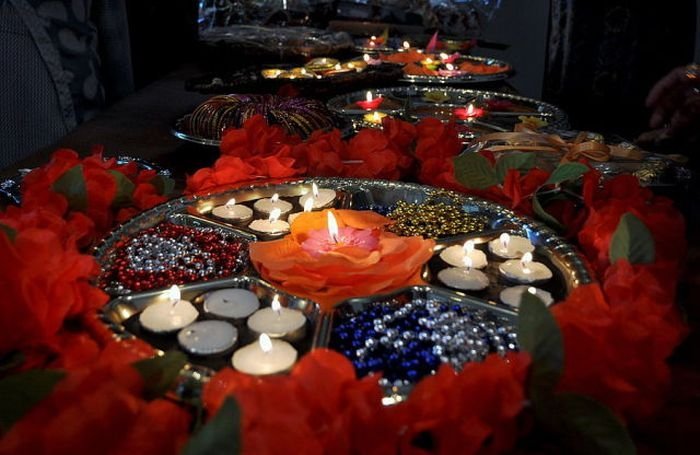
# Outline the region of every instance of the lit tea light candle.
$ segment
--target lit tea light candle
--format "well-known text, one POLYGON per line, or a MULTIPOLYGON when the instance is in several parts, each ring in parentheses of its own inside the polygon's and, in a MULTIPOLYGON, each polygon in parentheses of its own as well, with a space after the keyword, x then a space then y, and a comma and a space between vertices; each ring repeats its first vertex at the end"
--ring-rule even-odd
POLYGON ((180 330, 177 336, 178 342, 184 351, 194 355, 204 356, 221 354, 233 348, 238 339, 238 330, 228 322, 213 320, 196 322, 180 330))
POLYGON ((278 209, 281 212, 277 218, 284 217, 292 210, 293 206, 292 204, 286 201, 279 198, 279 194, 275 193, 271 198, 263 198, 256 201, 254 205, 255 210, 265 215, 271 214, 274 209, 278 209))
POLYGON ((355 70, 350 68, 344 67, 338 63, 333 68, 332 70, 325 74, 330 75, 337 75, 354 71, 355 70))
POLYGON ((175 331, 189 325, 196 320, 199 314, 194 306, 188 300, 181 300, 181 294, 179 288, 174 285, 166 292, 167 301, 157 303, 150 305, 143 310, 139 316, 139 323, 146 329, 152 332, 159 333, 166 333, 175 331))
POLYGON ((284 341, 271 339, 267 334, 261 334, 259 340, 236 351, 232 357, 232 364, 235 369, 244 373, 258 376, 282 373, 290 370, 297 359, 297 351, 288 343, 284 341))
POLYGON ((438 279, 444 284, 449 287, 462 290, 479 291, 484 289, 489 286, 489 279, 484 273, 479 270, 473 268, 471 259, 467 256, 464 257, 463 267, 452 267, 441 270, 438 274, 438 279))
POLYGON ((296 341, 303 338, 306 330, 306 318, 302 312, 298 310, 286 308, 281 306, 278 296, 275 296, 270 307, 261 309, 255 312, 247 321, 248 328, 255 334, 267 333, 271 338, 282 338, 288 341, 296 341))
POLYGON ((403 41, 402 45, 402 49, 405 51, 406 51, 410 50, 411 46, 409 41, 403 41))
POLYGON ((312 183, 312 191, 300 197, 299 204, 306 208, 306 202, 310 200, 312 201, 312 209, 319 209, 329 207, 335 202, 336 196, 336 191, 328 188, 321 188, 319 189, 316 183, 312 183))
POLYGON ((303 213, 307 213, 312 211, 313 210, 314 202, 313 198, 310 198, 306 199, 303 205, 303 212, 294 213, 289 215, 288 221, 291 226, 297 218, 303 213))
POLYGON ((281 213, 279 208, 273 208, 268 219, 258 219, 253 221, 249 226, 250 229, 254 231, 266 234, 280 234, 288 232, 290 228, 289 224, 285 221, 279 219, 280 213, 281 213))
POLYGON ((458 108, 454 109, 454 113, 456 117, 462 120, 466 120, 475 119, 484 116, 485 113, 483 109, 475 107, 471 102, 464 108, 458 108))
POLYGON ((368 42, 369 47, 376 47, 377 44, 376 43, 377 37, 373 35, 372 35, 369 40, 369 44, 368 42))
POLYGON ((464 75, 466 72, 455 68, 450 62, 445 65, 445 69, 440 69, 438 70, 438 74, 443 77, 455 77, 464 75))
POLYGON ((535 249, 534 245, 525 237, 503 233, 496 239, 489 242, 489 251, 497 256, 508 259, 517 258, 521 257, 527 253, 532 253, 535 249))
POLYGON ((327 229, 315 229, 308 232, 307 237, 301 244, 301 248, 313 257, 319 257, 336 249, 346 247, 353 247, 368 250, 375 250, 378 246, 379 242, 378 238, 371 229, 358 229, 350 227, 339 228, 337 221, 331 210, 327 211, 327 229))
POLYGON ((278 69, 274 68, 272 69, 264 69, 260 72, 264 78, 270 79, 274 79, 279 77, 285 71, 278 69))
POLYGON ((214 316, 234 320, 240 320, 248 317, 260 308, 260 303, 258 298, 255 293, 245 289, 232 288, 213 291, 205 295, 203 306, 205 312, 214 316))
POLYGON ((231 198, 223 205, 215 207, 212 211, 212 216, 236 223, 248 222, 253 216, 253 210, 246 206, 245 205, 237 204, 235 198, 231 198))
POLYGON ((382 63, 381 59, 374 59, 368 54, 364 54, 363 57, 363 61, 368 65, 372 66, 381 65, 382 63))
POLYGON ((546 291, 532 286, 524 285, 520 285, 511 287, 503 289, 500 293, 500 300, 504 303, 517 308, 519 307, 523 296, 526 292, 536 296, 547 306, 551 305, 554 301, 552 295, 546 291))
POLYGON ((533 261, 532 253, 529 252, 524 254, 520 260, 512 259, 506 261, 499 266, 499 270, 503 276, 510 280, 522 283, 528 283, 542 282, 552 278, 552 272, 545 264, 533 261))
POLYGON ((453 245, 443 250, 440 254, 440 258, 447 263, 455 267, 459 267, 463 266, 465 257, 468 257, 471 261, 471 267, 478 269, 481 269, 487 266, 488 262, 485 253, 475 248, 474 240, 468 240, 462 245, 453 245))
POLYGON ((363 116, 364 121, 368 122, 369 123, 381 125, 383 120, 383 118, 387 116, 387 114, 382 112, 377 111, 373 111, 373 112, 368 113, 363 116))
POLYGON ((438 63, 436 61, 429 57, 428 57, 421 61, 422 66, 423 66, 429 69, 433 70, 437 69, 438 63))
POLYGON ((365 100, 356 101, 356 104, 361 108, 367 110, 371 110, 379 108, 383 101, 383 97, 381 95, 375 98, 370 90, 366 92, 365 100))

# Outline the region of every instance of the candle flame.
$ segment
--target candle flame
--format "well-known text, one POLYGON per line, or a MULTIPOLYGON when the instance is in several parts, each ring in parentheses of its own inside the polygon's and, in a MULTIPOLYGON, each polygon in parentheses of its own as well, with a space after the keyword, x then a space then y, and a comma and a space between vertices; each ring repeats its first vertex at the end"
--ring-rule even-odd
POLYGON ((472 271, 471 270, 473 266, 473 261, 471 257, 467 255, 468 256, 464 256, 463 262, 468 271, 472 271))
POLYGON ((261 350, 265 353, 269 353, 272 349, 272 342, 268 334, 262 333, 259 338, 259 342, 261 350))
POLYGON ((410 44, 409 41, 403 41, 402 45, 404 49, 408 49, 410 48, 410 44))
POLYGON ((225 207, 226 209, 231 210, 233 209, 236 203, 236 202, 235 198, 231 198, 226 202, 225 207))
POLYGON ((279 194, 275 192, 271 198, 271 202, 273 203, 277 203, 279 200, 279 194))
POLYGON ((370 39, 373 41, 374 41, 378 38, 374 35, 372 35, 370 39))
POLYGON ((381 121, 381 117, 378 111, 375 111, 372 117, 374 122, 378 122, 381 121))
POLYGON ((339 230, 336 218, 331 211, 327 211, 327 221, 328 227, 327 225, 329 236, 333 243, 338 243, 339 239, 339 230))
POLYGON ((281 311, 281 305, 279 301, 279 297, 276 295, 275 295, 271 303, 271 309, 279 315, 281 311))
POLYGON ((443 52, 439 54, 440 59, 445 60, 449 58, 449 55, 448 54, 443 52))
POLYGON ((347 67, 350 69, 354 69, 355 67, 354 63, 350 62, 348 64, 347 62, 347 67))
POLYGON ((304 203, 304 207, 303 208, 304 212, 311 212, 313 208, 314 203, 312 198, 308 198, 304 203))
POLYGON ((448 63, 445 65, 447 70, 449 71, 453 71, 454 69, 454 65, 453 65, 449 63, 448 63))
POLYGON ((322 58, 321 61, 321 63, 325 65, 326 63, 327 65, 327 58, 322 58))
POLYGON ((373 99, 373 97, 371 91, 367 91, 366 94, 366 100, 367 102, 371 102, 373 99))
POLYGON ((363 56, 363 60, 368 63, 371 59, 370 55, 368 54, 364 54, 363 56))
POLYGON ((181 293, 179 288, 177 285, 173 285, 168 289, 167 294, 168 301, 174 306, 176 304, 181 300, 181 293))
POLYGON ((429 65, 433 63, 433 62, 432 58, 429 57, 425 59, 423 63, 427 65, 429 65))
POLYGON ((334 67, 335 70, 338 71, 342 69, 342 66, 340 64, 336 64, 334 67))
POLYGON ((268 221, 269 220, 270 223, 273 223, 279 220, 279 218, 281 215, 281 209, 277 208, 275 208, 271 210, 268 221))
POLYGON ((507 251, 510 241, 510 235, 507 233, 502 233, 499 238, 501 245, 501 250, 503 251, 507 251))
POLYGON ((473 104, 471 103, 469 103, 466 110, 466 114, 469 116, 473 116, 475 113, 475 108, 473 104))
POLYGON ((319 190, 317 185, 316 183, 312 183, 312 193, 314 198, 318 198, 319 194, 319 190))
POLYGON ((303 75, 307 74, 307 70, 305 68, 301 68, 300 73, 303 75))
POLYGON ((474 242, 473 240, 467 240, 463 246, 463 250, 465 255, 470 255, 474 250, 475 249, 474 242))
POLYGON ((533 295, 536 295, 537 289, 534 287, 528 287, 527 292, 533 295))
POLYGON ((533 255, 529 252, 523 255, 521 259, 521 266, 523 270, 524 273, 531 273, 531 269, 527 266, 533 261, 533 255))

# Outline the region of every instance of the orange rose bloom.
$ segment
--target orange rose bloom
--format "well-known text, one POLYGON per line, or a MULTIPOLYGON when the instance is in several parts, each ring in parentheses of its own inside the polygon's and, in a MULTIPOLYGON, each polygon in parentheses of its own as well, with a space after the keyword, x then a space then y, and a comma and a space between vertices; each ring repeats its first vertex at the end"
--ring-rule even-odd
POLYGON ((250 258, 262 277, 291 293, 317 301, 324 310, 330 310, 334 304, 349 298, 390 291, 404 286, 424 284, 420 276, 422 267, 431 257, 434 241, 416 237, 401 237, 381 229, 392 221, 372 211, 332 210, 341 231, 341 239, 332 249, 321 254, 311 255, 302 245, 327 227, 328 210, 301 214, 292 224, 291 234, 279 240, 253 243, 250 248, 250 258), (359 246, 350 242, 343 242, 343 232, 356 232, 364 241, 369 235, 368 230, 377 242, 367 242, 359 246))

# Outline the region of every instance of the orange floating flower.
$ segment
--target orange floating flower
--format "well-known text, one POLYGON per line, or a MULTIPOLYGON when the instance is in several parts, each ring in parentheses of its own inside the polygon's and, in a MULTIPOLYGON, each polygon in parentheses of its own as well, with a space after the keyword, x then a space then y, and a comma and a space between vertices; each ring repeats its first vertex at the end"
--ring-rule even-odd
POLYGON ((291 234, 280 240, 254 243, 250 248, 250 258, 262 277, 291 293, 312 299, 320 303, 323 310, 330 310, 333 305, 345 299, 390 291, 402 287, 424 283, 420 276, 422 267, 431 257, 434 241, 416 237, 401 237, 381 229, 393 221, 371 211, 331 210, 303 213, 291 225, 291 234), (337 232, 329 232, 329 212, 337 224, 337 232), (316 246, 319 251, 309 251, 316 246))

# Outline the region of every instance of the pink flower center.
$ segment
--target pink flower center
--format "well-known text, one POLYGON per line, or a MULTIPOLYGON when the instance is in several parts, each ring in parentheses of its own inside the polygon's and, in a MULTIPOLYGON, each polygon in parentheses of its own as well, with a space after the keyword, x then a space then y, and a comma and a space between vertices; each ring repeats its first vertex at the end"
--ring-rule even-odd
POLYGON ((312 230, 308 232, 308 237, 301 245, 302 249, 313 257, 318 257, 340 247, 356 247, 370 251, 376 249, 379 242, 378 237, 370 230, 357 229, 350 227, 339 228, 337 242, 331 238, 327 229, 322 229, 312 230))

